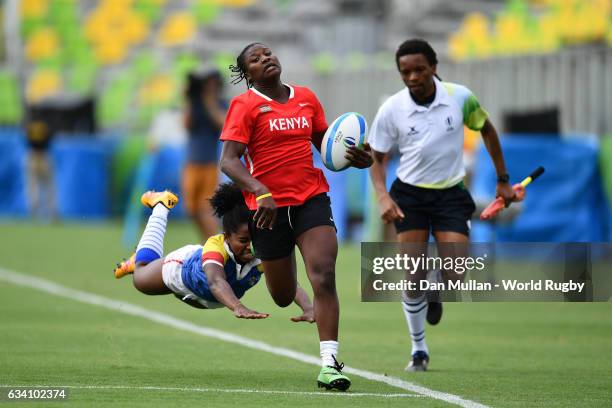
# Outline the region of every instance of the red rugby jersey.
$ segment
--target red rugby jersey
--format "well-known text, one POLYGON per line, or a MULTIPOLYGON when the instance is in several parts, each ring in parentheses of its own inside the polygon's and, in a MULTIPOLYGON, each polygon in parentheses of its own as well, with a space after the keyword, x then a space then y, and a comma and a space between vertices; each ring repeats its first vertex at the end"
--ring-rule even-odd
MULTIPOLYGON (((329 187, 322 171, 314 167, 311 146, 312 133, 326 130, 328 126, 322 106, 312 91, 305 87, 291 86, 287 85, 291 91, 288 101, 282 105, 252 88, 233 99, 230 105, 221 135, 221 141, 235 141, 246 145, 245 160, 247 168, 252 175, 269 189, 278 207, 300 205, 310 198, 318 194, 329 191, 329 187)), ((258 207, 253 193, 243 192, 248 207, 253 210, 258 207)))

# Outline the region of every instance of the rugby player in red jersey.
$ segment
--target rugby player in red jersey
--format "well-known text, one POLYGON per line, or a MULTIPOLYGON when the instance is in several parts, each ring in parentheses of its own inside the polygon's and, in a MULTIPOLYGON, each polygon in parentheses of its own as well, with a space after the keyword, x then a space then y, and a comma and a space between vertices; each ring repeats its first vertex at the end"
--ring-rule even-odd
MULTIPOLYGON (((237 65, 230 67, 235 74, 234 84, 246 79, 247 91, 232 100, 221 136, 224 142, 220 168, 243 190, 246 202, 253 215, 249 225, 256 256, 262 260, 267 286, 276 304, 284 308, 294 301, 297 286, 296 267, 294 249, 296 244, 303 256, 306 271, 314 292, 315 321, 318 327, 322 368, 318 378, 318 385, 327 389, 347 390, 351 382, 341 371, 343 364, 337 363, 339 306, 335 283, 335 267, 338 245, 328 192, 329 187, 322 171, 313 166, 311 143, 320 151, 321 140, 328 127, 323 108, 314 93, 307 88, 285 84, 281 80, 281 64, 270 48, 260 42, 247 45, 237 58, 237 65), (244 156, 246 167, 240 159, 244 156)), ((373 163, 368 151, 353 147, 346 154, 354 167, 367 168, 373 163)))

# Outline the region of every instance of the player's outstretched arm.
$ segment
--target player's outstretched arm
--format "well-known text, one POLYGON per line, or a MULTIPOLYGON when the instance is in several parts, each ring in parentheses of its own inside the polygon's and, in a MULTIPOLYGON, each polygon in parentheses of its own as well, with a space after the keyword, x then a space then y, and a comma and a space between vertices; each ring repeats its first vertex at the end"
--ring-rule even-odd
POLYGON ((301 308, 303 313, 299 316, 293 317, 292 316, 291 321, 296 322, 307 322, 311 323, 315 322, 314 312, 314 308, 306 292, 298 285, 296 292, 296 296, 294 302, 301 308))
POLYGON ((210 289, 215 298, 233 312, 235 317, 249 319, 261 319, 266 318, 270 315, 266 313, 261 313, 251 310, 242 304, 236 296, 227 281, 226 278, 225 272, 221 266, 213 263, 209 263, 204 266, 204 271, 206 275, 210 289))
MULTIPOLYGON (((481 130, 482 137, 488 152, 494 164, 498 176, 508 173, 507 172, 500 141, 496 130, 492 123, 487 119, 481 130)), ((515 193, 512 189, 511 185, 507 182, 498 182, 496 189, 496 197, 502 197, 504 200, 507 207, 515 198, 515 193)))

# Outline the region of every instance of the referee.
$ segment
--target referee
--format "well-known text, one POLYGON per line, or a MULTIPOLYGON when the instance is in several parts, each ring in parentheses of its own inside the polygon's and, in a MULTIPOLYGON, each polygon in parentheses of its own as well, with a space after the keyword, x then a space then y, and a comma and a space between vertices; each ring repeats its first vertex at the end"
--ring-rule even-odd
MULTIPOLYGON (((514 195, 509 180, 497 132, 473 93, 465 86, 441 81, 437 75, 437 56, 432 47, 423 39, 411 39, 401 44, 396 53, 396 64, 405 87, 384 102, 374 119, 368 140, 372 149, 374 161, 370 174, 378 200, 381 216, 385 223, 394 222, 399 243, 411 243, 409 252, 417 256, 426 251, 430 233, 435 237, 440 258, 468 256, 467 245, 469 241, 470 219, 475 209, 474 202, 463 181, 465 174, 463 156, 464 125, 473 130, 480 131, 497 173, 497 195, 509 203, 514 195), (385 157, 394 146, 398 148, 401 156, 395 180, 389 192, 386 189, 385 157)), ((428 303, 424 291, 412 291, 404 295, 403 308, 412 339, 412 355, 406 371, 426 371, 429 361, 429 354, 425 339, 425 320, 436 325, 442 317, 442 304, 438 301, 428 303)), ((427 271, 423 269, 410 276, 410 280, 426 279, 427 271)), ((460 279, 452 270, 444 270, 446 279, 460 279)))

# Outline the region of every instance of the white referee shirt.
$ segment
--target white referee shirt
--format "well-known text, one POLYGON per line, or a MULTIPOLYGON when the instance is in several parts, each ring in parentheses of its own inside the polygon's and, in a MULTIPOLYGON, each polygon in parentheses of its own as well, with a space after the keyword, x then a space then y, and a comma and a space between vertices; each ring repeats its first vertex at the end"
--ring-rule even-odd
POLYGON ((429 107, 422 106, 415 103, 406 87, 389 98, 380 108, 374 120, 367 140, 374 151, 388 153, 394 146, 398 147, 401 155, 396 177, 404 183, 425 188, 441 189, 453 186, 460 182, 465 175, 463 160, 464 125, 473 130, 481 130, 488 115, 480 106, 479 102, 469 89, 464 86, 440 81, 434 77, 436 89, 436 97, 429 107))

